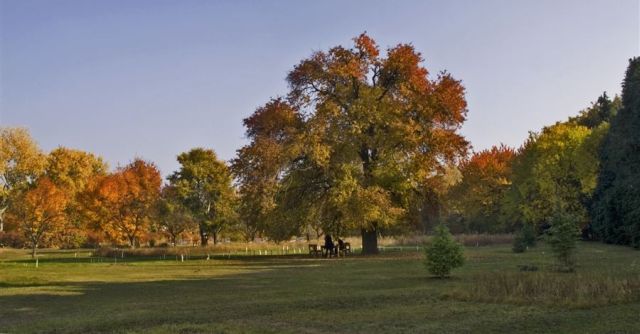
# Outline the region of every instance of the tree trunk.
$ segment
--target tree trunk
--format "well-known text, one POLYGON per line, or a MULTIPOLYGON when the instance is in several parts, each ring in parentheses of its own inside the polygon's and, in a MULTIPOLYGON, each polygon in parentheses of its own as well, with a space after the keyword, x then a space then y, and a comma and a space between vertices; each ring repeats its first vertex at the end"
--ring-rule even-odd
POLYGON ((213 238, 213 243, 215 246, 218 242, 217 237, 217 232, 213 232, 212 234, 213 238))
MULTIPOLYGON (((362 143, 359 154, 361 158, 364 177, 362 187, 366 189, 373 184, 374 177, 372 171, 372 163, 376 160, 377 152, 376 148, 371 148, 366 144, 362 143)), ((369 254, 378 254, 377 225, 374 221, 367 229, 363 228, 361 231, 362 237, 362 253, 366 255, 369 254)), ((366 134, 373 138, 375 131, 374 125, 370 125, 366 130, 366 134)))
POLYGON ((37 247, 38 247, 37 243, 33 243, 32 252, 31 256, 33 257, 31 258, 35 258, 36 256, 37 247))
POLYGON ((367 230, 365 229, 361 229, 362 241, 362 253, 366 255, 373 254, 378 254, 379 250, 378 251, 377 228, 371 228, 367 230))
POLYGON ((136 247, 135 242, 135 237, 129 237, 130 248, 133 249, 136 247))
POLYGON ((7 209, 7 207, 4 207, 0 209, 0 232, 4 232, 4 214, 7 209))
POLYGON ((201 246, 207 246, 208 244, 208 238, 207 233, 203 225, 201 224, 200 223, 199 230, 201 246))

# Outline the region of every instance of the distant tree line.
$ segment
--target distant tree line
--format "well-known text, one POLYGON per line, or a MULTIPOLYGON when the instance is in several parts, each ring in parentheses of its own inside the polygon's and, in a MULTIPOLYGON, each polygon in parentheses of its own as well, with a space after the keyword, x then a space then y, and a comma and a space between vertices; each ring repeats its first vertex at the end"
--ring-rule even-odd
POLYGON ((640 247, 640 58, 635 58, 630 61, 623 84, 622 96, 611 99, 605 92, 591 106, 565 121, 544 128, 538 133, 531 133, 523 145, 517 150, 504 146, 495 147, 475 153, 456 166, 459 173, 458 182, 450 188, 441 204, 445 209, 440 218, 446 220, 455 232, 510 232, 518 230, 525 226, 533 226, 539 233, 552 227, 554 218, 559 215, 574 222, 582 230, 582 238, 640 247))
POLYGON ((107 172, 107 166, 101 158, 86 152, 60 147, 47 154, 42 153, 24 128, 1 128, 0 133, 2 161, 0 176, 2 181, 0 241, 4 245, 17 247, 30 245, 35 256, 36 248, 54 246, 63 248, 92 247, 105 243, 135 247, 163 239, 175 244, 180 236, 199 236, 201 244, 206 244, 211 234, 214 241, 223 226, 234 219, 236 198, 229 169, 211 150, 194 149, 179 156, 181 169, 170 176, 167 183, 163 184, 160 172, 152 163, 138 159, 112 172, 107 172))

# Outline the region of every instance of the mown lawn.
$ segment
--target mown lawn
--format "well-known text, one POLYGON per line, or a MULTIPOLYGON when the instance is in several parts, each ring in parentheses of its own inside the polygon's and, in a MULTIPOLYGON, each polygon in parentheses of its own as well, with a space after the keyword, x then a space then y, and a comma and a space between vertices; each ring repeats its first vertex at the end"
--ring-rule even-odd
MULTIPOLYGON (((513 254, 508 246, 493 246, 466 248, 467 264, 447 280, 429 278, 422 264, 422 254, 414 251, 387 253, 372 257, 355 256, 338 259, 313 259, 302 256, 244 257, 225 259, 179 261, 152 259, 125 259, 90 262, 87 252, 43 252, 38 269, 24 251, 0 250, 0 333, 91 333, 104 332, 127 333, 325 333, 332 332, 387 333, 412 332, 445 333, 640 333, 640 299, 638 291, 623 291, 628 298, 614 303, 605 301, 573 303, 571 293, 559 290, 558 297, 514 296, 481 298, 470 292, 487 281, 509 272, 519 279, 528 280, 528 275, 570 282, 593 280, 605 284, 640 277, 640 253, 629 248, 582 242, 579 246, 579 274, 552 274, 552 259, 544 245, 524 254, 513 254), (534 265, 540 268, 539 272, 519 274, 518 265, 534 265)), ((635 285, 623 285, 621 289, 635 289, 635 285)))

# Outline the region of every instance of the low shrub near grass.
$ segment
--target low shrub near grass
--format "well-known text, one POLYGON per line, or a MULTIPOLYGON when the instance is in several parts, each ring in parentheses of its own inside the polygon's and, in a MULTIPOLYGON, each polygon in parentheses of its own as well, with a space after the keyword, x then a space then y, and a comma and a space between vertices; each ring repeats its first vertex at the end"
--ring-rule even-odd
POLYGON ((26 246, 24 239, 21 235, 15 232, 0 232, 0 248, 6 247, 17 248, 22 248, 26 246))
POLYGON ((484 274, 474 277, 474 283, 454 291, 450 294, 445 296, 456 300, 495 303, 502 303, 524 305, 534 305, 562 306, 572 308, 583 308, 640 301, 640 276, 619 277, 573 274, 567 275, 537 272, 523 272, 521 273, 498 273, 484 274))

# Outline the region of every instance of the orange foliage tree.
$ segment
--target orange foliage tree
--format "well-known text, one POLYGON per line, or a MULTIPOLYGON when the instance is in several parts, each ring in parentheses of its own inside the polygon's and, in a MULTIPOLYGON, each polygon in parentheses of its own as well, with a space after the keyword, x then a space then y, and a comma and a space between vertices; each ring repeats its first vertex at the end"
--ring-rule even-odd
POLYGON ((112 241, 117 243, 126 242, 132 248, 139 244, 143 236, 149 229, 154 212, 156 203, 160 195, 162 179, 159 171, 154 164, 137 159, 130 164, 107 176, 95 178, 83 197, 84 211, 85 217, 90 221, 112 241))
POLYGON ((38 179, 33 188, 21 194, 21 195, 11 208, 9 217, 15 224, 27 240, 32 248, 32 257, 35 257, 37 249, 42 243, 56 237, 56 235, 64 230, 66 222, 65 210, 68 202, 68 196, 45 176, 38 179))
POLYGON ((66 248, 71 248, 78 247, 86 242, 88 230, 81 215, 79 199, 87 187, 89 181, 98 176, 104 176, 107 172, 107 165, 100 157, 88 152, 62 147, 58 147, 49 153, 47 160, 47 166, 45 170, 45 175, 58 187, 63 190, 69 196, 69 200, 66 210, 66 218, 68 223, 64 232, 59 235, 58 241, 60 246, 66 248))
POLYGON ((511 183, 512 169, 512 163, 516 155, 515 149, 502 145, 498 147, 494 146, 490 149, 474 153, 469 159, 462 162, 459 167, 462 177, 462 181, 452 188, 449 194, 455 211, 464 218, 465 232, 498 232, 505 226, 499 226, 503 198, 509 189, 511 183))

